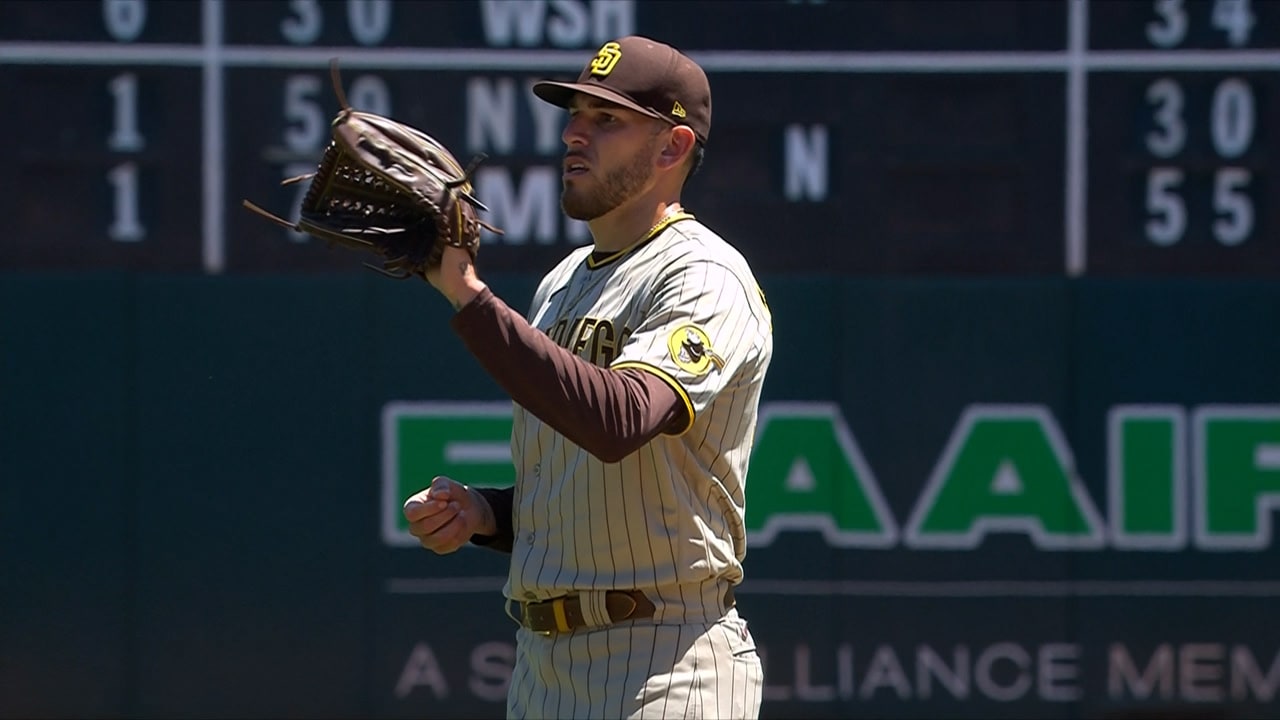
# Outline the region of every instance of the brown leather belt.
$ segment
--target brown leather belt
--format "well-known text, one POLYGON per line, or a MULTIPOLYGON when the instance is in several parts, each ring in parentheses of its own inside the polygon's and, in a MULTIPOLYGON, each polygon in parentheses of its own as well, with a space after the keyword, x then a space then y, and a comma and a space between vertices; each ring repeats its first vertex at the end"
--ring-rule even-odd
MULTIPOLYGON (((583 616, 580 597, 576 595, 568 595, 546 601, 526 603, 518 603, 522 625, 535 632, 546 634, 568 632, 588 626, 583 616)), ((605 593, 605 607, 612 622, 652 618, 657 610, 652 601, 639 590, 613 590, 605 593)), ((724 595, 724 610, 734 607, 736 603, 731 586, 724 595)))

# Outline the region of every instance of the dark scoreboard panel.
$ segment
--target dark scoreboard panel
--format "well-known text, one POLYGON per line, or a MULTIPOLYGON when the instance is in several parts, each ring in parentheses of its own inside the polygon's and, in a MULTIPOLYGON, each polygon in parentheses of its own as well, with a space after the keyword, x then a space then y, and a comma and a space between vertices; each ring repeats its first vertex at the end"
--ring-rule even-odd
POLYGON ((322 0, 316 4, 286 0, 228 0, 226 40, 230 43, 278 45, 282 40, 322 44, 460 48, 490 47, 591 49, 622 31, 651 35, 686 49, 743 50, 890 50, 894 51, 1055 49, 1063 46, 1062 0, 933 0, 849 2, 842 0, 497 0, 392 0, 389 14, 375 1, 322 0), (372 31, 383 14, 395 19, 387 23, 385 33, 372 31))
POLYGON ((0 97, 6 98, 1 122, 11 158, 0 171, 0 206, 9 226, 0 242, 0 268, 125 266, 149 270, 201 268, 201 104, 173 99, 189 97, 202 79, 196 68, 120 68, 97 65, 84 67, 35 65, 0 67, 0 97), (147 114, 124 126, 112 126, 113 96, 129 96, 147 114))
POLYGON ((486 153, 476 188, 507 235, 486 237, 482 263, 489 270, 541 271, 590 235, 558 212, 561 113, 532 99, 527 84, 542 77, 571 77, 605 39, 632 32, 668 39, 704 64, 712 81, 715 112, 707 162, 687 190, 686 205, 767 271, 875 274, 1280 274, 1280 156, 1280 3, 1237 0, 949 0, 900 2, 556 0, 437 2, 398 0, 8 0, 0 8, 0 132, 16 141, 15 161, 0 168, 0 210, 11 222, 0 248, 2 269, 96 267, 208 273, 359 270, 360 259, 267 224, 239 207, 244 197, 286 215, 297 205, 299 188, 278 184, 315 166, 337 105, 327 75, 328 58, 340 58, 347 94, 358 107, 390 114, 438 136, 463 156, 486 153))
MULTIPOLYGON (((1207 50, 1266 48, 1280 48, 1280 5, 1273 0, 1096 0, 1089 4, 1088 47, 1098 50, 1144 49, 1207 50)), ((1273 62, 1272 70, 1279 69, 1273 62)))
MULTIPOLYGON (((1276 184, 1280 161, 1280 117, 1274 104, 1280 99, 1280 72, 1110 73, 1091 77, 1090 104, 1109 109, 1120 128, 1101 129, 1091 137, 1089 203, 1089 266, 1092 272, 1142 270, 1161 272, 1280 272, 1280 190, 1276 184)), ((1096 117, 1089 128, 1103 124, 1096 117)))
POLYGON ((1280 68, 1280 2, 1165 0, 1151 3, 1091 2, 1090 47, 1103 52, 1089 79, 1089 271, 1098 272, 1141 270, 1172 273, 1245 272, 1280 274, 1280 189, 1275 182, 1280 165, 1280 68), (1131 50, 1165 51, 1172 67, 1134 61, 1131 50), (1215 53, 1236 52, 1235 63, 1215 58, 1215 53))
MULTIPOLYGON (((887 76, 858 74, 813 76, 773 73, 734 73, 716 77, 715 112, 727 122, 714 124, 706 162, 687 190, 686 205, 729 239, 748 249, 753 259, 775 270, 888 270, 981 272, 1000 268, 1051 273, 1062 267, 1060 126, 1037 122, 1029 108, 1038 105, 1062 115, 1062 79, 1048 75, 887 76), (815 174, 795 169, 798 144, 802 158, 817 157, 826 161, 815 174), (780 97, 815 98, 793 106, 760 100, 780 97), (896 121, 905 115, 915 118, 909 126, 896 121), (818 100, 839 95, 839 103, 818 100)), ((484 256, 489 266, 499 257, 517 267, 537 265, 566 247, 560 239, 570 232, 558 215, 560 128, 555 126, 549 153, 540 154, 531 119, 527 133, 515 132, 512 152, 501 154, 489 142, 472 148, 496 156, 478 176, 478 193, 501 217, 508 234, 484 256)), ((522 93, 536 75, 394 71, 351 74, 357 91, 374 87, 399 116, 466 148, 470 112, 445 113, 419 98, 442 96, 466 100, 469 82, 488 88, 509 82, 522 93)), ((254 142, 258 152, 228 156, 229 191, 281 208, 296 204, 304 186, 278 188, 279 179, 305 171, 312 153, 292 154, 284 138, 300 139, 321 122, 289 123, 278 114, 265 116, 262 126, 232 130, 234 144, 254 142)), ((228 80, 228 110, 231 116, 248 116, 280 103, 281 88, 308 88, 323 98, 324 116, 336 110, 326 72, 234 70, 228 80)), ((303 253, 274 239, 279 233, 248 213, 233 213, 228 220, 230 259, 267 260, 270 266, 334 262, 327 254, 303 253)))

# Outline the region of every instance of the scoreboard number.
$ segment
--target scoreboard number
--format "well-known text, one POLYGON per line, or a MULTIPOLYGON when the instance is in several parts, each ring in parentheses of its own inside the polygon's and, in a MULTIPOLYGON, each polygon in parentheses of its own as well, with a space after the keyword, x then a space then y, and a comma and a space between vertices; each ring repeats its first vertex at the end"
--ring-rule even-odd
MULTIPOLYGON (((112 217, 107 229, 108 238, 118 242, 138 242, 145 238, 146 232, 140 220, 138 166, 133 160, 127 160, 112 167, 106 175, 111 194, 112 217)), ((112 98, 112 114, 111 131, 107 140, 108 149, 115 152, 132 153, 142 149, 146 143, 138 128, 138 80, 136 74, 127 71, 112 78, 108 83, 108 91, 112 98)), ((130 42, 138 38, 145 27, 147 15, 146 0, 102 0, 102 11, 105 28, 113 39, 120 42, 130 42)))
POLYGON ((292 75, 285 82, 283 102, 283 110, 286 126, 283 134, 286 147, 297 153, 312 152, 319 148, 327 124, 325 115, 318 102, 314 99, 318 94, 322 85, 320 79, 312 75, 292 75))
POLYGON ((1253 92, 1248 84, 1239 78, 1227 78, 1215 90, 1212 102, 1210 127, 1214 148, 1219 155, 1225 158, 1236 158, 1248 150, 1253 139, 1255 126, 1255 105, 1253 92))
MULTIPOLYGON (((332 92, 318 75, 296 74, 288 77, 285 82, 283 102, 285 125, 283 136, 285 146, 294 157, 318 157, 329 139, 330 116, 319 99, 322 92, 332 92)), ((390 116, 392 105, 390 91, 383 78, 375 74, 363 74, 354 78, 345 90, 348 100, 354 109, 390 116)), ((315 171, 315 162, 287 162, 283 167, 282 180, 315 171)), ((293 212, 292 221, 297 222, 297 213, 309 184, 304 182, 294 185, 293 212)), ((285 230, 286 236, 293 242, 306 242, 308 235, 293 230, 285 230)))
POLYGON ((146 0, 103 0, 102 6, 103 18, 106 29, 113 39, 123 42, 129 42, 138 38, 144 28, 147 14, 146 0))
POLYGON ((382 115, 390 116, 392 111, 390 92, 386 83, 379 75, 365 74, 354 78, 347 92, 348 99, 355 109, 382 115))
POLYGON ((1228 42, 1232 47, 1244 47, 1248 42, 1250 34, 1256 22, 1255 18, 1251 11, 1249 0, 1215 0, 1211 17, 1212 26, 1223 31, 1226 35, 1228 42))
POLYGON ((138 169, 136 163, 127 161, 113 167, 107 174, 107 178, 113 192, 113 219, 108 228, 108 235, 112 240, 122 242, 135 242, 143 240, 145 236, 145 230, 139 219, 138 169))
MULTIPOLYGON (((386 38, 391 26, 392 9, 391 0, 346 0, 346 11, 348 26, 352 36, 359 45, 372 46, 381 44, 386 38)), ((323 13, 318 0, 291 0, 289 4, 290 14, 280 23, 281 34, 285 40, 298 45, 310 44, 317 41, 323 28, 323 13)))
POLYGON ((112 130, 108 139, 108 146, 110 150, 118 152, 133 152, 143 149, 145 142, 138 129, 137 112, 138 83, 136 73, 124 73, 114 77, 107 86, 113 99, 113 115, 112 130))
MULTIPOLYGON (((119 242, 139 242, 147 235, 139 217, 139 185, 137 164, 130 159, 111 168, 106 175, 112 197, 112 218, 106 233, 111 240, 119 242)), ((111 130, 107 140, 108 149, 114 152, 129 153, 140 151, 146 143, 138 127, 138 76, 130 71, 115 76, 108 82, 107 89, 112 98, 112 115, 111 130)), ((141 0, 114 0, 119 7, 136 8, 128 10, 115 10, 116 16, 123 18, 142 18, 141 0)), ((107 6, 112 6, 112 0, 108 0, 107 6)))
POLYGON ((1185 204, 1178 190, 1185 178, 1182 169, 1170 167, 1157 167, 1149 170, 1147 183, 1146 207, 1150 217, 1146 224, 1146 235, 1149 241, 1157 245, 1166 247, 1175 244, 1183 238, 1187 223, 1187 214, 1185 204))
POLYGON ((1218 217, 1211 227, 1216 240, 1226 246, 1236 246, 1241 244, 1251 235, 1254 225, 1254 214, 1252 202, 1246 191, 1251 180, 1251 174, 1247 169, 1235 167, 1221 168, 1215 176, 1213 206, 1218 217))
MULTIPOLYGON (((1189 27, 1189 22, 1185 0, 1154 0, 1153 11, 1156 17, 1146 25, 1147 38, 1155 47, 1170 48, 1177 46, 1186 38, 1189 27)), ((1250 0, 1214 0, 1210 17, 1210 26, 1224 33, 1229 45, 1233 47, 1242 47, 1247 45, 1256 20, 1250 5, 1250 0)))
MULTIPOLYGON (((1214 88, 1209 114, 1209 136, 1213 150, 1221 158, 1230 160, 1243 156, 1252 146, 1256 128, 1256 105, 1253 89, 1241 78, 1231 77, 1223 80, 1214 88)), ((1214 239, 1224 246, 1233 247, 1244 243, 1253 233, 1255 222, 1254 206, 1248 192, 1252 179, 1250 170, 1239 167, 1222 167, 1214 171, 1211 202, 1215 218, 1210 227, 1214 239)), ((1184 170, 1175 167, 1152 167, 1147 173, 1146 208, 1148 216, 1145 226, 1147 241, 1162 247, 1174 245, 1183 239, 1188 223, 1188 213, 1180 189, 1185 179, 1184 170)), ((1188 134, 1184 114, 1185 97, 1181 86, 1171 78, 1160 78, 1147 88, 1146 98, 1153 107, 1152 116, 1155 128, 1145 136, 1145 145, 1152 155, 1163 160, 1171 159, 1185 149, 1188 134)))
POLYGON ((1180 86, 1173 79, 1163 78, 1153 83, 1148 89, 1146 95, 1148 101, 1156 106, 1153 117, 1157 128, 1146 136, 1146 145, 1149 151, 1158 158, 1169 158, 1181 152, 1185 144, 1187 132, 1182 116, 1184 101, 1184 95, 1180 86))
POLYGON ((386 37, 391 26, 391 0, 348 0, 347 5, 348 24, 354 39, 362 45, 369 46, 380 44, 386 37))
MULTIPOLYGON (((289 76, 285 83, 283 102, 283 112, 286 123, 284 134, 285 145, 293 152, 307 154, 316 152, 326 143, 330 114, 325 111, 319 99, 322 90, 329 91, 321 77, 305 74, 297 74, 289 76)), ((381 77, 371 74, 363 74, 355 78, 345 90, 348 99, 354 109, 382 115, 391 115, 391 97, 387 84, 381 77)))
POLYGON ((1155 0, 1153 8, 1157 18, 1147 24, 1146 29, 1147 38, 1153 45, 1163 48, 1169 48, 1177 45, 1185 38, 1188 27, 1188 21, 1183 0, 1155 0))

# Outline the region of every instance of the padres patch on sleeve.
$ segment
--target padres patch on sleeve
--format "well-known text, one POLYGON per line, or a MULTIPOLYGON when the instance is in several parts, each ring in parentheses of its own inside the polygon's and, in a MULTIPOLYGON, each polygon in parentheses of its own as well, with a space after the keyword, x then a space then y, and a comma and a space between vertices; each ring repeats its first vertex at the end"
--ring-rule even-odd
POLYGON ((716 353, 706 332, 696 325, 686 324, 678 327, 669 335, 668 346, 673 362, 680 368, 694 375, 702 375, 709 371, 712 364, 720 370, 724 365, 724 360, 716 353))

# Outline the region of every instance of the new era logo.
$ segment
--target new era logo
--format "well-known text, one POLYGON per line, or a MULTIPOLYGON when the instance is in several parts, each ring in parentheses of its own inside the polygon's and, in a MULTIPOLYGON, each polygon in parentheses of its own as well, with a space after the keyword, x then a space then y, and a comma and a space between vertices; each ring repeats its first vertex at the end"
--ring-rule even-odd
POLYGON ((676 101, 671 112, 672 115, 682 118, 685 118, 687 114, 686 111, 680 103, 676 101))

